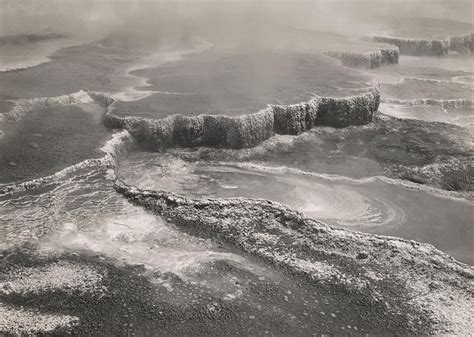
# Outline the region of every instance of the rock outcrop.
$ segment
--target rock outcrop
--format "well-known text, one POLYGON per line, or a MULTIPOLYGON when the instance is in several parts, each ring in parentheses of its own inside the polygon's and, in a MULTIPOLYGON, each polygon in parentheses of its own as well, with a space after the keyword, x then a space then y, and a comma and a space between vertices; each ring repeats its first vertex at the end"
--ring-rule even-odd
POLYGON ((432 39, 434 40, 416 39, 400 38, 392 37, 374 36, 373 39, 376 42, 385 43, 397 46, 400 50, 400 54, 409 55, 420 55, 439 56, 447 54, 449 49, 449 40, 432 39))
POLYGON ((474 32, 469 34, 450 36, 444 39, 425 39, 405 38, 382 36, 374 36, 371 40, 375 42, 388 44, 394 46, 391 48, 381 48, 378 50, 364 53, 335 51, 327 51, 326 55, 339 59, 344 66, 356 68, 372 69, 391 64, 398 64, 400 54, 409 55, 421 56, 425 55, 430 56, 438 56, 445 55, 450 51, 461 53, 470 53, 474 52, 474 32))
POLYGON ((450 50, 455 51, 461 53, 465 53, 474 52, 474 33, 470 33, 470 34, 461 35, 457 36, 453 36, 449 37, 449 42, 450 50))
POLYGON ((327 55, 335 58, 340 60, 343 65, 348 67, 369 69, 378 68, 385 65, 394 64, 398 64, 399 60, 399 56, 400 52, 398 48, 395 47, 391 48, 382 48, 378 50, 370 52, 362 53, 349 52, 331 51, 326 52, 327 55))
POLYGON ((407 55, 424 56, 439 56, 446 55, 450 51, 454 51, 460 53, 469 53, 474 52, 474 33, 470 33, 468 34, 452 36, 442 39, 423 39, 401 38, 397 37, 375 36, 373 37, 373 41, 377 42, 390 44, 398 47, 401 54, 407 55))
MULTIPOLYGON (((399 176, 398 177, 422 184, 429 184, 443 189, 443 190, 456 192, 469 191, 474 191, 474 164, 472 156, 467 158, 454 158, 445 162, 412 167, 401 165, 394 167, 391 173, 399 176)), ((465 198, 472 199, 472 193, 470 198, 468 193, 465 198)))
POLYGON ((151 119, 136 117, 120 117, 113 114, 113 105, 109 108, 104 120, 105 125, 112 128, 119 128, 128 130, 142 146, 154 149, 160 149, 172 146, 203 146, 233 148, 242 148, 251 147, 259 144, 274 134, 298 134, 317 126, 345 127, 351 125, 362 125, 370 122, 380 103, 380 94, 378 88, 372 88, 366 93, 361 95, 342 98, 317 97, 307 102, 291 105, 271 105, 257 113, 233 117, 222 115, 208 115, 190 116, 173 115, 162 119, 151 119))
POLYGON ((255 114, 233 117, 218 115, 203 115, 191 117, 174 115, 161 119, 151 119, 135 117, 121 117, 111 114, 107 114, 104 119, 105 125, 112 128, 120 128, 128 130, 134 137, 139 144, 147 148, 158 149, 174 146, 206 146, 236 148, 250 147, 260 143, 272 135, 273 127, 273 115, 271 109, 265 109, 255 114))

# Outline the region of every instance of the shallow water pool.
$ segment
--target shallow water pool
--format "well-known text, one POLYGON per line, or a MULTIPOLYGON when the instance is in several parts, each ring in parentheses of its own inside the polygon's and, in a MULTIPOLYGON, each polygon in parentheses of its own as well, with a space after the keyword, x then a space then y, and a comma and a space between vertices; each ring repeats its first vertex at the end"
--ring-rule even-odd
POLYGON ((380 177, 357 179, 334 176, 286 172, 280 167, 276 168, 255 165, 235 164, 215 164, 206 162, 190 163, 170 156, 150 153, 134 153, 121 164, 120 173, 128 182, 142 188, 175 192, 190 197, 205 197, 228 198, 233 197, 264 198, 282 203, 300 211, 309 217, 321 220, 329 224, 340 226, 355 230, 385 235, 397 236, 418 241, 430 243, 460 260, 472 264, 474 264, 472 242, 473 232, 474 206, 471 202, 461 199, 456 199, 434 192, 405 187, 397 184, 397 180, 391 180, 380 177))

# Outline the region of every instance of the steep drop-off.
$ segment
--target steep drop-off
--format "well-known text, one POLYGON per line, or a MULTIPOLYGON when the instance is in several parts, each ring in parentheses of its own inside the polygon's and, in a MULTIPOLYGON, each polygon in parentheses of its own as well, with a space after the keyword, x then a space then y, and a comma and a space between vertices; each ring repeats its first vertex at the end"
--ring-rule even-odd
POLYGON ((128 130, 137 140, 141 144, 147 147, 157 149, 172 146, 210 146, 215 147, 238 148, 252 147, 267 139, 275 133, 280 134, 298 134, 319 125, 323 126, 344 127, 351 125, 362 125, 370 122, 380 103, 380 94, 378 88, 371 88, 367 94, 343 98, 319 97, 303 103, 291 105, 272 105, 254 114, 233 117, 222 115, 202 115, 189 117, 178 115, 174 115, 161 119, 150 119, 138 117, 120 117, 113 114, 113 103, 109 108, 104 120, 105 125, 112 128, 120 128, 128 130))
POLYGON ((400 38, 392 37, 388 37, 376 36, 372 38, 376 42, 380 42, 389 44, 397 46, 400 50, 400 54, 411 55, 434 55, 438 56, 447 54, 449 49, 449 40, 433 40, 411 39, 400 38))
POLYGON ((461 53, 469 53, 474 51, 474 33, 452 36, 443 39, 427 39, 407 38, 380 36, 374 36, 372 41, 394 45, 398 47, 400 51, 400 54, 423 56, 421 55, 436 56, 446 55, 449 51, 453 51, 461 53))
POLYGON ((330 51, 326 52, 326 54, 337 59, 341 61, 342 65, 355 68, 362 68, 369 69, 378 68, 385 65, 398 64, 399 60, 399 56, 400 52, 398 48, 394 47, 392 48, 382 48, 375 51, 363 53, 349 52, 330 51))

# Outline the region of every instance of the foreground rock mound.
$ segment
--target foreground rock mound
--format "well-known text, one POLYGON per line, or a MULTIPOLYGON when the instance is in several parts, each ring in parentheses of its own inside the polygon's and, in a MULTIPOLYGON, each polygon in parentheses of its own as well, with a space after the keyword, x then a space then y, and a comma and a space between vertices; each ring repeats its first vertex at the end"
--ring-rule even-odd
POLYGON ((297 275, 335 291, 347 293, 350 300, 361 301, 368 305, 382 304, 388 320, 405 312, 408 317, 408 324, 413 332, 426 333, 428 327, 419 322, 425 322, 433 333, 449 332, 463 334, 473 330, 474 324, 470 315, 474 307, 473 294, 474 276, 471 269, 429 245, 400 239, 370 235, 331 227, 317 221, 305 218, 301 214, 276 203, 260 199, 189 199, 167 192, 144 191, 117 180, 115 188, 132 202, 143 206, 164 217, 187 232, 202 237, 207 237, 243 250, 297 275))

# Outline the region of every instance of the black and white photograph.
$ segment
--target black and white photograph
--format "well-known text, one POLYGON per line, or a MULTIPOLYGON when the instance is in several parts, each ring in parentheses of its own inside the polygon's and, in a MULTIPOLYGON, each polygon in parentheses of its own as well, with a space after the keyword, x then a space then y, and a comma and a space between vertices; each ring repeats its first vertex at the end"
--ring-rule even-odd
POLYGON ((0 336, 431 336, 471 336, 474 330, 474 0, 0 0, 0 336))

